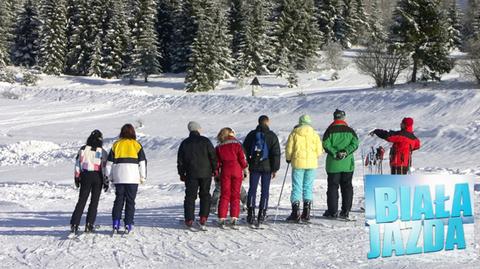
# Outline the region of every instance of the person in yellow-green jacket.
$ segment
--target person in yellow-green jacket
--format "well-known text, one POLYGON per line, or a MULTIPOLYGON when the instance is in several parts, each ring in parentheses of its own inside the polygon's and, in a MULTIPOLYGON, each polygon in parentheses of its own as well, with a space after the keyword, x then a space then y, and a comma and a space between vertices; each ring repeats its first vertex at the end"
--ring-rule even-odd
POLYGON ((147 160, 142 145, 136 139, 136 135, 134 127, 130 124, 125 124, 121 129, 119 139, 114 143, 108 156, 106 169, 108 178, 112 181, 115 186, 115 193, 116 197, 112 211, 113 229, 113 233, 118 233, 123 209, 125 206, 125 233, 129 233, 133 230, 135 207, 135 201, 139 184, 143 184, 146 180, 147 172, 147 160))
POLYGON ((357 149, 359 145, 359 141, 357 135, 353 129, 346 124, 346 112, 337 109, 333 114, 334 120, 324 133, 323 138, 323 145, 327 154, 326 163, 326 171, 328 176, 327 201, 328 208, 323 215, 325 217, 334 218, 339 217, 347 220, 352 206, 353 194, 353 190, 352 181, 354 169, 354 153, 357 149), (340 185, 342 197, 342 206, 340 214, 338 216, 338 189, 340 185))
POLYGON ((311 125, 312 121, 309 115, 302 115, 299 120, 299 124, 294 129, 289 136, 286 148, 286 161, 292 165, 292 191, 291 195, 292 211, 291 215, 287 219, 287 221, 297 222, 301 221, 308 222, 310 219, 310 214, 313 197, 313 183, 316 176, 316 170, 318 167, 318 159, 323 152, 322 142, 318 134, 311 125), (301 215, 299 214, 300 208, 300 203, 303 197, 304 207, 301 215))

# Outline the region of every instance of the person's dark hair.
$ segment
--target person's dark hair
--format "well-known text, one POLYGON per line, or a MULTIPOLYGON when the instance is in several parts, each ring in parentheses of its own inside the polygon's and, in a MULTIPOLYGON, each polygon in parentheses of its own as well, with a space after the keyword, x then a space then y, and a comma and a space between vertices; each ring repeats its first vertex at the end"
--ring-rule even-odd
POLYGON ((264 115, 261 115, 258 120, 259 125, 265 125, 269 120, 268 116, 264 115))
POLYGON ((87 140, 86 145, 91 147, 94 152, 97 148, 101 148, 103 145, 103 134, 98 130, 94 130, 90 135, 87 140))
POLYGON ((134 128, 133 125, 129 124, 124 124, 126 125, 122 126, 121 131, 119 137, 119 138, 124 139, 136 139, 136 133, 134 128))

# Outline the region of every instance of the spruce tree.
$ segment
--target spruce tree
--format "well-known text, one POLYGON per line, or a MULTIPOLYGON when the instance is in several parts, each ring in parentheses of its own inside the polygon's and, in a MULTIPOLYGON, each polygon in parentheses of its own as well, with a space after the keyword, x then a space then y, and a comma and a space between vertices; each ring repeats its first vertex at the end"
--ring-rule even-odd
POLYGON ((174 41, 175 33, 176 28, 174 23, 175 17, 175 9, 179 4, 181 0, 158 0, 157 8, 157 12, 156 29, 158 36, 158 46, 160 55, 159 60, 160 65, 163 72, 172 72, 173 70, 172 66, 173 66, 175 59, 174 57, 175 53, 174 41))
POLYGON ((449 38, 448 31, 443 23, 446 19, 440 10, 438 0, 400 0, 396 9, 394 15, 390 38, 393 43, 393 48, 410 54, 413 62, 412 76, 411 81, 416 83, 418 70, 423 67, 423 77, 427 79, 439 79, 441 74, 448 73, 453 67, 453 62, 448 58, 449 54, 449 38))
POLYGON ((462 29, 459 18, 459 14, 460 12, 458 7, 456 1, 452 1, 449 8, 448 9, 448 19, 446 22, 448 27, 450 47, 455 48, 460 48, 462 44, 462 34, 461 36, 462 29))
POLYGON ((195 20, 198 24, 198 29, 191 48, 192 51, 185 81, 187 92, 197 92, 214 90, 218 83, 227 76, 229 76, 228 72, 231 64, 230 57, 230 37, 228 33, 228 29, 225 15, 220 7, 215 7, 213 0, 207 0, 194 6, 196 11, 195 20))
POLYGON ((320 46, 320 34, 317 27, 317 22, 315 19, 316 9, 313 1, 307 0, 300 1, 290 0, 282 0, 279 9, 280 13, 276 26, 276 57, 277 74, 288 79, 290 87, 296 86, 297 78, 296 80, 295 70, 305 70, 310 68, 312 63, 311 60, 314 59, 320 46))
POLYGON ((68 62, 73 64, 68 68, 75 75, 89 75, 90 68, 92 64, 92 57, 94 53, 97 36, 101 31, 101 23, 100 19, 103 13, 104 1, 102 0, 78 0, 78 13, 77 24, 73 30, 73 34, 70 43, 71 49, 68 56, 68 62))
POLYGON ((152 74, 156 74, 160 72, 160 65, 158 60, 159 56, 158 45, 158 41, 155 28, 156 10, 155 0, 138 0, 138 8, 133 16, 134 22, 132 30, 132 39, 135 40, 133 49, 132 60, 133 69, 136 75, 140 75, 143 76, 145 82, 148 82, 148 77, 152 74))
POLYGON ((172 71, 177 73, 186 71, 189 64, 189 60, 192 52, 192 44, 196 35, 197 35, 198 24, 196 20, 197 16, 194 6, 198 4, 197 2, 202 2, 202 0, 184 0, 179 3, 175 9, 174 24, 175 29, 173 46, 174 50, 173 55, 173 60, 172 71))
POLYGON ((345 48, 350 48, 353 41, 357 39, 357 34, 354 23, 355 23, 354 16, 355 14, 353 4, 352 6, 353 0, 343 0, 343 4, 342 8, 341 17, 337 17, 334 29, 337 41, 345 48))
POLYGON ((335 26, 340 20, 341 15, 339 11, 339 7, 338 0, 315 0, 318 12, 317 19, 318 17, 318 23, 322 38, 322 46, 327 45, 332 42, 336 42, 337 38, 334 30, 335 26))
POLYGON ((27 67, 31 67, 37 64, 39 39, 40 23, 38 14, 31 0, 27 0, 24 5, 22 11, 19 16, 16 26, 14 42, 12 50, 12 60, 14 64, 27 67))
POLYGON ((367 42, 373 41, 375 43, 381 43, 385 42, 388 38, 388 34, 384 25, 383 17, 384 17, 379 9, 378 4, 378 0, 372 0, 371 13, 368 19, 368 28, 369 30, 367 36, 367 42))
POLYGON ((66 8, 64 0, 43 0, 41 7, 41 17, 43 23, 40 36, 40 52, 39 63, 44 73, 48 74, 59 75, 64 71, 65 65, 66 43, 67 43, 66 30, 67 19, 66 18, 66 8))
POLYGON ((101 77, 103 68, 102 63, 102 41, 101 36, 102 35, 98 34, 93 47, 93 53, 91 56, 91 63, 89 69, 89 75, 97 77, 101 77))
POLYGON ((480 4, 479 0, 468 0, 467 10, 465 14, 465 18, 463 26, 463 34, 464 40, 471 41, 480 39, 480 4))
POLYGON ((14 28, 16 15, 15 12, 15 0, 2 0, 0 3, 0 61, 5 64, 10 64, 11 60, 10 53, 13 43, 14 35, 14 28))
POLYGON ((368 19, 370 15, 366 13, 365 7, 364 0, 355 0, 354 5, 354 12, 352 16, 352 20, 356 35, 352 39, 353 44, 358 45, 366 45, 367 43, 365 36, 368 35, 369 28, 369 24, 368 19))
POLYGON ((124 71, 127 55, 127 51, 129 40, 130 29, 128 27, 124 5, 122 1, 110 0, 105 1, 106 8, 104 9, 104 13, 101 20, 103 22, 102 33, 101 65, 102 69, 101 76, 105 78, 114 78, 112 77, 120 78, 124 71))
POLYGON ((83 10, 84 6, 83 0, 66 0, 67 18, 67 26, 66 31, 67 41, 67 45, 66 49, 67 53, 66 62, 65 73, 74 75, 76 73, 73 69, 73 66, 76 64, 78 56, 76 52, 78 43, 78 38, 76 34, 78 30, 78 27, 83 27, 84 23, 82 20, 84 19, 84 14, 83 10))
POLYGON ((232 28, 233 39, 232 46, 233 55, 236 60, 236 74, 240 77, 244 77, 254 75, 259 75, 267 72, 266 66, 270 57, 270 46, 268 33, 269 27, 267 18, 268 10, 264 1, 258 0, 248 0, 238 7, 238 13, 236 30, 232 28))

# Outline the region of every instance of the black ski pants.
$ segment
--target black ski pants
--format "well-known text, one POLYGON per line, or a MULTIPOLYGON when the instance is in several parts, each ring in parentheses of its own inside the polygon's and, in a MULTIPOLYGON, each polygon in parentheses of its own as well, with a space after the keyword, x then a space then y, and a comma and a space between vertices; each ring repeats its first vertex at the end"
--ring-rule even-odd
POLYGON ((89 196, 91 193, 91 198, 88 210, 86 222, 93 225, 96 219, 98 205, 103 183, 101 173, 93 171, 89 171, 80 173, 80 189, 79 198, 74 211, 71 218, 70 224, 75 225, 79 225, 85 207, 89 196))
POLYGON ((404 175, 408 174, 409 171, 409 167, 397 166, 391 166, 391 174, 394 175, 404 175))
POLYGON ((185 182, 185 187, 184 212, 184 216, 186 221, 193 220, 195 219, 195 202, 197 198, 197 193, 200 198, 200 216, 205 217, 209 217, 211 197, 210 192, 212 178, 187 178, 185 182))
POLYGON ((341 209, 343 213, 349 213, 351 209, 352 205, 353 195, 353 186, 352 184, 353 172, 341 172, 339 173, 328 173, 328 177, 327 179, 328 183, 327 194, 327 200, 328 212, 332 215, 336 215, 338 211, 338 197, 339 199, 338 190, 339 186, 340 186, 342 198, 342 207, 341 209))

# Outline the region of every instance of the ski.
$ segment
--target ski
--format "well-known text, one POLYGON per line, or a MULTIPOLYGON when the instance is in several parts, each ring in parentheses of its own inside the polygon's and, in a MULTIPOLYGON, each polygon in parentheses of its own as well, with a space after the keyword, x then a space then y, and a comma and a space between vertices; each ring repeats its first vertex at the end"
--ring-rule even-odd
POLYGON ((200 222, 196 222, 196 224, 198 228, 199 231, 204 231, 202 232, 208 231, 208 229, 205 223, 203 226, 200 222))
POLYGON ((322 216, 315 217, 318 219, 331 220, 335 221, 350 222, 355 222, 358 220, 355 218, 338 218, 340 217, 335 218, 322 216))

